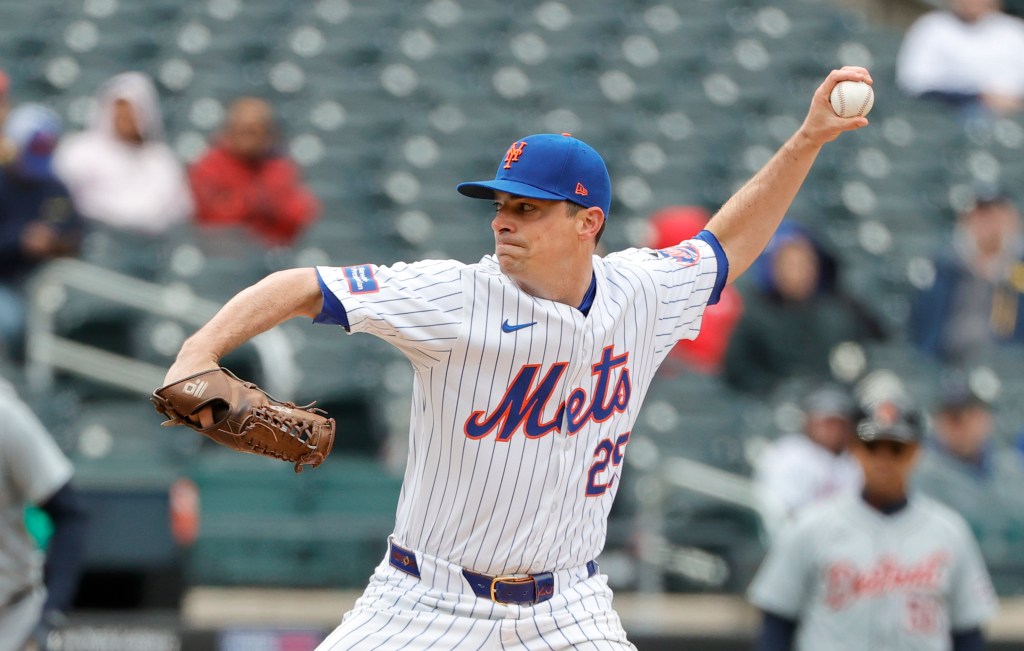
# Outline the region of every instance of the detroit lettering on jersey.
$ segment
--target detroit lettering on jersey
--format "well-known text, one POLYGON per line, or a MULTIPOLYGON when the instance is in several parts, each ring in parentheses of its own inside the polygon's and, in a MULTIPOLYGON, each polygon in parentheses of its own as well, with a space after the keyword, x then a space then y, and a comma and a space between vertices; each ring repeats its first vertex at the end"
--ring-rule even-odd
POLYGON ((667 256, 649 249, 633 249, 593 258, 596 292, 589 312, 526 294, 503 272, 492 254, 472 265, 444 259, 368 267, 364 277, 373 280, 378 291, 366 292, 343 267, 317 268, 325 298, 319 322, 348 324, 350 334, 368 333, 387 341, 405 355, 414 369, 409 421, 409 451, 393 536, 399 546, 436 557, 473 571, 493 575, 578 568, 600 555, 632 430, 643 399, 660 364, 679 339, 697 336, 704 308, 719 295, 729 271, 715 241, 690 240, 698 256, 667 256))
POLYGON ((597 377, 588 402, 588 391, 580 387, 573 390, 566 401, 560 403, 553 418, 546 422, 540 420, 568 363, 560 362, 553 364, 536 388, 531 389, 541 370, 540 365, 526 365, 521 369, 496 408, 484 418, 484 411, 474 411, 466 421, 464 434, 473 440, 483 438, 498 428, 497 441, 508 441, 521 427, 528 438, 538 438, 559 429, 567 414, 566 428, 570 434, 576 433, 589 421, 604 422, 615 413, 624 412, 628 406, 631 393, 627 353, 615 357, 611 347, 603 349, 601 361, 593 365, 593 375, 597 377), (623 366, 616 380, 614 389, 609 397, 612 369, 623 366))
POLYGON ((871 598, 899 592, 939 592, 943 581, 943 573, 947 571, 951 560, 948 551, 937 551, 917 563, 901 563, 891 556, 884 556, 874 566, 861 571, 851 562, 833 562, 825 570, 827 596, 826 601, 829 607, 835 610, 843 609, 858 599, 871 598))

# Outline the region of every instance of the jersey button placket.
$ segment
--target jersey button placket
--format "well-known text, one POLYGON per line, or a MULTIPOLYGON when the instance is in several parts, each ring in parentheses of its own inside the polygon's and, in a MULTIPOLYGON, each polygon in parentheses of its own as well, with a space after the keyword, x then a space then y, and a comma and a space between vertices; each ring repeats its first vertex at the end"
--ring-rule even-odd
POLYGON ((544 564, 547 560, 541 557, 541 550, 548 550, 552 548, 556 531, 556 523, 552 522, 557 497, 560 493, 565 473, 565 436, 561 439, 557 438, 552 441, 551 457, 548 462, 554 465, 554 476, 546 485, 542 499, 538 509, 536 522, 542 527, 541 532, 537 539, 533 556, 536 560, 530 565, 530 573, 536 573, 546 571, 544 564))
MULTIPOLYGON (((537 514, 537 522, 543 523, 543 530, 537 542, 536 560, 530 565, 530 571, 534 573, 550 570, 544 566, 546 559, 542 558, 539 550, 550 550, 556 547, 556 538, 559 528, 555 514, 556 498, 565 491, 564 483, 568 472, 568 462, 574 437, 570 435, 568 410, 563 411, 563 421, 554 434, 550 463, 555 464, 555 477, 549 484, 537 514)), ((575 323, 585 334, 575 348, 569 362, 569 369, 563 389, 562 404, 568 406, 568 398, 576 387, 585 387, 588 391, 592 388, 583 383, 589 376, 589 362, 584 362, 589 358, 582 352, 590 347, 589 341, 593 338, 583 325, 583 315, 573 310, 575 323)))
POLYGON ((555 441, 552 447, 552 458, 551 463, 555 464, 554 478, 546 488, 545 493, 537 513, 537 523, 541 528, 541 532, 536 541, 534 557, 536 559, 530 566, 530 573, 536 573, 546 571, 546 559, 541 557, 542 551, 552 549, 557 531, 557 523, 554 517, 556 498, 561 492, 565 474, 564 447, 560 441, 555 441))
MULTIPOLYGON (((591 354, 586 353, 593 350, 593 335, 585 326, 583 314, 575 313, 577 325, 584 334, 579 339, 579 343, 573 352, 573 357, 570 361, 570 372, 564 387, 563 404, 568 405, 570 396, 577 387, 587 390, 588 401, 593 399, 591 381, 591 354)), ((563 421, 557 433, 556 443, 553 449, 557 470, 553 493, 567 490, 564 484, 570 472, 569 464, 573 453, 573 444, 579 444, 574 433, 570 432, 569 425, 570 416, 567 408, 563 415, 563 421)), ((555 513, 555 499, 549 499, 546 504, 544 536, 546 539, 542 548, 551 549, 556 546, 556 537, 559 531, 559 523, 555 513)), ((530 571, 543 571, 538 560, 534 565, 538 566, 530 571)))

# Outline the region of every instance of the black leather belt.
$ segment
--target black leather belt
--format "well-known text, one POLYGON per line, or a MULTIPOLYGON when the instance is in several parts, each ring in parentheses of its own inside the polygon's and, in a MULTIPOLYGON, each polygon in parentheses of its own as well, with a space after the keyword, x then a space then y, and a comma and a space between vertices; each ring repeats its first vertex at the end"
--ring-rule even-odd
MULTIPOLYGON (((502 604, 534 604, 546 601, 554 595, 554 572, 548 572, 524 576, 490 576, 463 569, 462 574, 473 591, 477 596, 502 604)), ((391 542, 389 552, 389 563, 397 569, 418 578, 420 574, 414 552, 405 549, 391 542)), ((598 564, 593 560, 586 563, 589 578, 598 572, 598 564)))

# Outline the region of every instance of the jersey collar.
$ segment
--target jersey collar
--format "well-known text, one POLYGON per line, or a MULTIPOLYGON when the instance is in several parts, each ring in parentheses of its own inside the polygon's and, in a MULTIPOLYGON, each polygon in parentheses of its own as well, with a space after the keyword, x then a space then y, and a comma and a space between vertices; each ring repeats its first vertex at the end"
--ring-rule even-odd
POLYGON ((581 303, 577 309, 586 316, 591 308, 596 294, 596 272, 593 273, 590 285, 581 303))

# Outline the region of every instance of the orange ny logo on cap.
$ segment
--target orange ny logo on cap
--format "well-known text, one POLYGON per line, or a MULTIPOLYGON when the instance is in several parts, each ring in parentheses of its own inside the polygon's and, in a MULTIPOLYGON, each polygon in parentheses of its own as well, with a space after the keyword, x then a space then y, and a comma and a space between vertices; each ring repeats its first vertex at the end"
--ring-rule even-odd
POLYGON ((518 162, 524 148, 528 143, 524 141, 517 141, 510 146, 506 153, 504 160, 505 164, 503 168, 505 169, 509 169, 513 163, 518 162))

